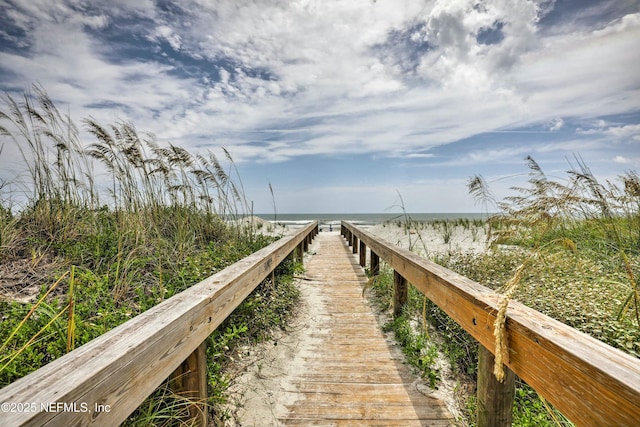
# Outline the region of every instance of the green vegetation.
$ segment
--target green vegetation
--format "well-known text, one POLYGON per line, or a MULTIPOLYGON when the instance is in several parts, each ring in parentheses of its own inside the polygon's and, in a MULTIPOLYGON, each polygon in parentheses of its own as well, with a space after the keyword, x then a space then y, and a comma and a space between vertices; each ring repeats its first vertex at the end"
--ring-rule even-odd
MULTIPOLYGON (((408 291, 408 299, 407 304, 403 309, 402 315, 390 319, 383 327, 384 332, 393 332, 396 339, 400 345, 408 363, 417 369, 421 376, 429 382, 431 388, 437 388, 440 377, 440 371, 437 363, 438 347, 429 339, 428 324, 416 321, 414 314, 423 307, 424 297, 415 288, 410 287, 408 291)), ((387 268, 382 270, 380 275, 373 277, 371 287, 375 296, 375 300, 379 308, 386 311, 391 309, 390 303, 393 299, 393 271, 387 268)))
MULTIPOLYGON (((515 295, 528 305, 634 355, 639 357, 640 295, 636 278, 640 260, 640 177, 633 171, 621 177, 624 187, 620 187, 612 183, 600 184, 584 163, 578 160, 578 169, 573 168, 566 183, 549 180, 536 162, 530 156, 527 160, 530 170, 529 188, 514 188, 519 194, 497 204, 502 213, 491 218, 489 222, 493 245, 508 244, 520 249, 517 251, 518 273, 502 283, 512 284, 512 289, 500 289, 507 295, 515 295), (622 341, 616 331, 628 331, 622 341)), ((476 175, 470 182, 470 191, 479 199, 487 199, 488 189, 482 178, 476 175)))
MULTIPOLYGON (((513 298, 533 308, 627 353, 640 357, 640 301, 637 279, 640 268, 640 176, 632 170, 619 178, 622 185, 612 182, 600 183, 580 159, 576 159, 577 166, 571 168, 565 181, 549 179, 533 159, 526 158, 530 173, 529 186, 514 188, 515 195, 498 202, 492 196, 489 186, 481 176, 472 177, 469 182, 470 193, 480 202, 491 205, 500 213, 491 217, 484 226, 489 230, 490 250, 481 254, 450 251, 434 258, 436 262, 503 294, 503 313, 509 298, 513 298)), ((425 335, 424 330, 415 319, 426 318, 444 341, 440 345, 458 375, 467 375, 470 383, 475 384, 477 367, 477 342, 429 300, 422 305, 420 295, 411 297, 404 315, 390 325, 407 353, 425 355, 433 342, 419 338, 405 339, 407 325, 413 325, 412 333, 425 335)), ((514 411, 514 426, 572 425, 563 416, 527 385, 518 378, 514 411)), ((372 288, 382 301, 392 301, 392 281, 389 271, 372 281, 372 288)), ((475 396, 469 396, 465 424, 475 425, 475 396)), ((497 322, 494 333, 499 336, 505 323, 497 322)), ((407 229, 421 227, 413 223, 403 226, 407 229)), ((443 238, 447 237, 447 228, 443 227, 443 238)))
MULTIPOLYGON (((33 93, 26 93, 20 101, 5 95, 6 110, 0 112, 0 156, 12 150, 20 155, 26 177, 0 180, 0 258, 2 294, 0 298, 0 388, 18 379, 272 242, 273 238, 257 234, 253 226, 231 220, 250 212, 240 178, 230 154, 225 150, 226 164, 221 163, 213 153, 195 155, 176 145, 161 146, 153 135, 139 133, 131 123, 119 122, 104 127, 91 118, 84 121, 84 127, 96 140, 88 145, 80 143, 80 133, 69 116, 58 111, 42 87, 34 86, 33 93), (109 185, 101 187, 97 177, 109 185)), ((265 280, 208 341, 210 413, 217 420, 225 417, 218 409, 229 381, 224 372, 237 342, 265 339, 270 329, 282 326, 298 295, 291 276, 299 266, 288 260, 278 268, 276 284, 265 280)), ((135 412, 128 425, 172 425, 188 423, 185 417, 188 401, 172 393, 166 383, 135 412)))

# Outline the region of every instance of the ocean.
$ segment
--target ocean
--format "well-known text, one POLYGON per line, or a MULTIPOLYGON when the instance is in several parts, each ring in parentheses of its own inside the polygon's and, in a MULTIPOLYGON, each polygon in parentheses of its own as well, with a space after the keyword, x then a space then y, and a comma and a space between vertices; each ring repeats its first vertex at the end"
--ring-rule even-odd
MULTIPOLYGON (((339 227, 341 220, 348 221, 360 226, 370 226, 390 221, 400 220, 401 221, 405 219, 405 214, 400 213, 341 213, 296 214, 292 213, 280 214, 256 214, 256 216, 273 223, 274 222, 296 228, 301 227, 316 219, 322 229, 339 227)), ((486 219, 489 215, 485 213, 406 213, 413 221, 421 221, 467 219, 471 220, 476 219, 486 219)))

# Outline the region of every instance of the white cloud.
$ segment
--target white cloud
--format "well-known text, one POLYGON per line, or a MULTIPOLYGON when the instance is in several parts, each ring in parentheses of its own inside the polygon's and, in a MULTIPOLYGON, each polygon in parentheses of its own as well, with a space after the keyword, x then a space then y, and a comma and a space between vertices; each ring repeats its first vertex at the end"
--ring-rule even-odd
POLYGON ((564 120, 561 118, 557 118, 553 120, 552 120, 549 126, 549 130, 552 131, 557 131, 563 127, 564 125, 564 120))
MULTIPOLYGON (((276 79, 268 82, 248 75, 241 69, 220 71, 228 77, 215 84, 209 96, 229 102, 258 103, 247 112, 252 113, 269 105, 258 100, 289 93, 295 96, 290 104, 310 109, 317 104, 348 102, 353 110, 368 109, 371 96, 374 103, 383 104, 389 95, 398 95, 411 103, 416 94, 418 100, 428 99, 454 109, 477 100, 468 90, 499 92, 503 109, 510 110, 517 104, 528 104, 542 92, 542 97, 550 95, 545 87, 527 87, 533 76, 567 76, 566 72, 543 73, 536 64, 539 59, 550 61, 551 67, 562 68, 569 62, 547 54, 570 55, 572 50, 559 39, 541 50, 535 36, 535 25, 540 7, 533 2, 499 1, 476 7, 473 1, 403 2, 383 2, 357 1, 320 4, 304 2, 240 2, 227 0, 217 2, 197 1, 198 7, 188 18, 188 24, 163 20, 152 31, 151 36, 164 38, 175 48, 213 59, 225 56, 247 67, 267 69, 276 79), (426 34, 413 33, 412 39, 423 37, 436 47, 422 58, 421 73, 432 83, 419 90, 409 89, 397 70, 382 62, 371 51, 372 46, 385 42, 390 31, 420 20, 425 22, 426 34), (474 39, 479 30, 499 21, 505 22, 503 43, 487 46, 481 45, 474 39), (504 74, 527 52, 533 52, 518 69, 520 78, 508 77, 504 74)), ((83 37, 78 28, 68 28, 68 38, 83 37)), ((67 68, 61 72, 72 80, 80 78, 67 68)), ((71 56, 92 54, 86 51, 63 56, 62 64, 71 56)), ((522 105, 520 113, 532 112, 531 105, 522 105)), ((560 84, 561 78, 549 78, 548 85, 560 84)), ((522 117, 522 121, 537 119, 538 111, 534 111, 533 117, 522 117)), ((626 29, 633 26, 633 19, 624 19, 626 29)), ((579 64, 584 73, 590 68, 584 61, 579 64)), ((501 124, 509 126, 511 114, 501 124)), ((549 108, 550 101, 535 109, 549 108)), ((89 68, 96 71, 109 64, 89 68)), ((275 109, 273 118, 278 119, 279 110, 275 109)), ((592 62, 597 50, 587 58, 592 62)), ((612 31, 622 31, 618 24, 612 31)), ((193 82, 176 82, 185 86, 193 82)), ((40 43, 47 39, 37 36, 40 43)), ((168 82, 170 76, 161 76, 168 82)))
POLYGON ((163 39, 167 41, 173 49, 177 51, 181 49, 182 45, 182 37, 174 32, 169 26, 165 25, 161 25, 156 28, 154 32, 150 38, 153 40, 159 39, 163 39))
POLYGON ((528 145, 508 147, 494 149, 486 149, 476 150, 463 154, 452 160, 440 163, 441 165, 458 166, 464 166, 489 164, 496 165, 502 163, 520 163, 523 157, 526 155, 532 154, 532 148, 528 145))
POLYGON ((621 126, 610 125, 603 120, 599 120, 594 123, 593 127, 588 129, 578 128, 576 132, 583 135, 600 135, 611 138, 615 141, 640 141, 640 124, 619 125, 621 126))
POLYGON ((612 159, 615 163, 624 164, 628 164, 632 162, 627 158, 623 156, 616 156, 612 159))
MULTIPOLYGON (((32 82, 40 81, 53 97, 68 103, 74 114, 112 121, 117 114, 136 123, 139 129, 154 131, 159 137, 193 147, 209 144, 230 146, 237 160, 280 161, 307 154, 364 153, 412 158, 429 156, 428 149, 485 132, 535 124, 547 125, 550 130, 566 129, 571 118, 589 119, 636 110, 640 102, 640 76, 635 70, 640 62, 640 14, 632 14, 589 30, 584 27, 562 26, 562 31, 540 34, 537 25, 547 1, 500 0, 481 3, 469 0, 431 1, 338 1, 334 2, 203 0, 173 2, 185 15, 166 16, 152 1, 131 2, 120 0, 107 9, 86 14, 62 1, 22 1, 21 9, 8 11, 28 32, 32 46, 28 56, 0 52, 2 67, 16 74, 8 84, 25 87, 32 82), (100 29, 130 15, 145 17, 146 37, 152 41, 166 40, 179 53, 208 61, 221 77, 186 78, 169 65, 131 56, 112 63, 114 49, 84 29, 100 29), (500 22, 501 42, 485 45, 476 39, 481 30, 495 27, 500 22), (401 55, 392 56, 392 33, 408 34, 401 55), (89 104, 102 102, 128 106, 117 112, 85 108, 89 104)), ((521 156, 526 150, 516 144, 503 150, 494 147, 461 154, 459 162, 467 164, 521 156)), ((600 128, 584 130, 582 134, 599 132, 615 139, 639 140, 637 125, 604 125, 600 128)))
POLYGON ((608 128, 604 131, 604 135, 612 137, 618 140, 631 140, 635 141, 640 142, 640 124, 636 124, 634 125, 613 126, 608 128))
POLYGON ((535 24, 538 18, 539 6, 534 2, 510 1, 499 1, 480 5, 476 2, 467 0, 457 1, 438 1, 426 18, 427 24, 427 37, 437 48, 428 54, 422 61, 421 72, 427 77, 448 86, 465 87, 475 90, 492 90, 498 88, 510 88, 510 82, 505 79, 505 75, 522 55, 535 47, 535 24), (493 27, 496 23, 500 23, 504 39, 499 43, 488 45, 479 43, 476 37, 482 29, 493 27))
POLYGON ((526 102, 532 117, 575 116, 594 117, 636 110, 640 96, 640 75, 634 71, 640 61, 640 51, 634 47, 640 37, 640 13, 629 19, 625 19, 625 26, 614 23, 605 29, 588 33, 572 33, 541 39, 542 46, 524 56, 519 66, 515 68, 513 77, 518 91, 526 102))

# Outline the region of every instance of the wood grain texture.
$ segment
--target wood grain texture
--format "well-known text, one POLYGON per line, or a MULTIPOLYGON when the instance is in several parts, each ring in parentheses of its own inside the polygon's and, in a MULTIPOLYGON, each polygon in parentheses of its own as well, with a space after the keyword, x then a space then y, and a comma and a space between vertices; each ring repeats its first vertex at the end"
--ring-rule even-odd
POLYGON ((89 411, 47 411, 0 413, 0 426, 53 426, 118 425, 181 364, 250 293, 283 260, 309 235, 315 235, 318 223, 312 223, 294 235, 281 239, 234 264, 47 365, 0 390, 0 402, 28 402, 37 405, 58 402, 87 406, 89 411), (109 411, 94 411, 95 404, 109 406, 109 411))
MULTIPOLYGON (((579 426, 624 426, 637 427, 640 423, 640 360, 513 300, 509 305, 506 326, 509 355, 506 365, 570 419, 579 426)), ((454 320, 490 351, 494 351, 493 325, 500 296, 482 285, 370 234, 348 223, 342 222, 344 232, 356 237, 448 314, 454 320)))
POLYGON ((207 423, 207 413, 206 409, 207 399, 207 370, 206 347, 206 340, 192 353, 185 359, 171 375, 171 386, 174 393, 191 401, 189 408, 190 419, 194 420, 194 427, 206 427, 207 423))
POLYGON ((312 278, 325 307, 320 315, 314 316, 313 344, 300 355, 303 365, 298 376, 284 392, 290 395, 293 402, 288 407, 288 413, 278 418, 281 425, 328 426, 453 426, 453 419, 442 401, 419 392, 409 367, 405 363, 401 351, 386 339, 371 308, 362 295, 362 290, 368 280, 352 251, 337 233, 319 233, 316 244, 316 254, 306 261, 306 276, 312 278))
POLYGON ((513 404, 515 397, 515 374, 509 369, 505 367, 505 376, 502 382, 498 381, 493 373, 495 359, 493 354, 483 346, 479 344, 478 357, 477 403, 477 427, 509 427, 512 425, 513 413, 513 404))

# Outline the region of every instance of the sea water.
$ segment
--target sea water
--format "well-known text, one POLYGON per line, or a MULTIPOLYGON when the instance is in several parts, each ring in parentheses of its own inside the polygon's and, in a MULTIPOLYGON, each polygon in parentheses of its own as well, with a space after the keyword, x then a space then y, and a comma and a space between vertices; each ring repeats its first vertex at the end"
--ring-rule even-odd
POLYGON ((288 226, 294 228, 298 228, 302 227, 310 222, 317 220, 321 230, 338 229, 341 221, 348 221, 358 226, 367 227, 386 222, 403 221, 409 219, 413 221, 425 221, 467 219, 471 220, 478 219, 486 219, 489 215, 485 213, 377 213, 339 213, 297 214, 293 213, 279 214, 272 214, 257 214, 258 217, 271 222, 288 226))

